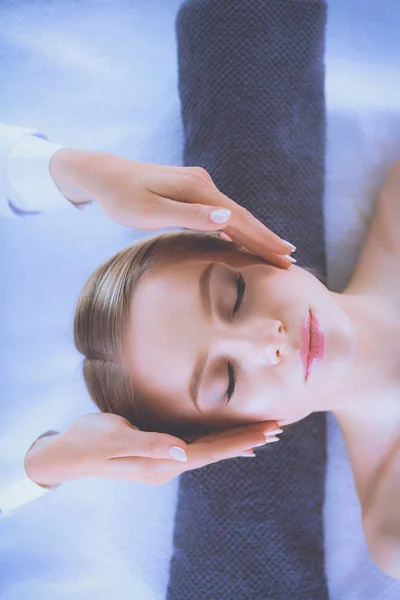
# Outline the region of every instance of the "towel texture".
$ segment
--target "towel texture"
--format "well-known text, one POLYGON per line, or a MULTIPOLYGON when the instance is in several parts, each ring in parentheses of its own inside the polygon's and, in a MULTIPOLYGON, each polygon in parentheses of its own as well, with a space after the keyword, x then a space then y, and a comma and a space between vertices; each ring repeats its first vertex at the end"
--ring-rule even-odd
MULTIPOLYGON (((316 269, 325 281, 325 246, 323 213, 325 129, 324 82, 324 44, 326 4, 318 0, 245 0, 191 0, 183 4, 177 18, 179 81, 185 139, 184 161, 186 165, 198 165, 207 169, 221 190, 247 208, 274 231, 297 246, 298 265, 316 269)), ((258 459, 237 459, 210 466, 181 476, 168 593, 168 600, 220 600, 308 599, 323 600, 328 597, 324 569, 323 510, 326 455, 325 416, 313 415, 282 434, 282 442, 257 449, 258 459)))

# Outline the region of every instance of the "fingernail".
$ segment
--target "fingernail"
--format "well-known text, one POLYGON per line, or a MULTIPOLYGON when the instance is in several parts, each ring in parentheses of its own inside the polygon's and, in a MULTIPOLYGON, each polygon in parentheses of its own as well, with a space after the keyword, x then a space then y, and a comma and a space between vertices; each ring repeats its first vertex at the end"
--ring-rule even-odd
POLYGON ((297 250, 297 247, 293 245, 293 244, 286 240, 284 240, 281 238, 283 242, 284 242, 289 245, 292 249, 292 253, 293 252, 297 250))
POLYGON ((267 436, 278 434, 282 433, 284 431, 281 429, 276 429, 276 430, 264 432, 264 435, 267 436))
POLYGON ((265 445, 266 444, 266 440, 264 441, 253 445, 254 448, 265 445))
POLYGON ((210 214, 210 219, 213 223, 217 223, 218 224, 223 223, 227 221, 231 215, 231 211, 227 209, 219 209, 212 211, 210 214))
POLYGON ((284 257, 285 258, 292 262, 292 263, 296 263, 298 261, 289 255, 283 255, 284 257))
POLYGON ((267 439, 265 443, 270 443, 279 441, 280 438, 276 437, 272 437, 272 438, 267 439))
POLYGON ((238 457, 256 457, 256 454, 254 453, 252 454, 240 454, 236 456, 238 457))
POLYGON ((173 446, 169 448, 169 455, 175 460, 182 462, 187 462, 187 457, 185 452, 182 448, 175 446, 173 446))

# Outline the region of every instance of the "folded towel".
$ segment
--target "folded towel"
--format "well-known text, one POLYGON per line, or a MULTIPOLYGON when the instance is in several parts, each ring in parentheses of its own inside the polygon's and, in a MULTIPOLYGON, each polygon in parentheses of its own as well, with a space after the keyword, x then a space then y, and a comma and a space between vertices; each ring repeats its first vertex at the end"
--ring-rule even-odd
MULTIPOLYGON (((320 0, 190 0, 183 4, 177 19, 179 82, 185 138, 184 164, 202 166, 208 170, 221 190, 247 208, 275 232, 296 244, 299 265, 314 268, 325 281, 325 249, 323 212, 325 129, 324 83, 324 44, 326 4, 320 0)), ((168 593, 168 600, 237 600, 292 599, 323 600, 328 597, 324 567, 323 510, 326 457, 325 415, 316 414, 293 426, 279 442, 257 450, 258 458, 249 461, 241 458, 220 463, 182 475, 180 483, 168 593)))

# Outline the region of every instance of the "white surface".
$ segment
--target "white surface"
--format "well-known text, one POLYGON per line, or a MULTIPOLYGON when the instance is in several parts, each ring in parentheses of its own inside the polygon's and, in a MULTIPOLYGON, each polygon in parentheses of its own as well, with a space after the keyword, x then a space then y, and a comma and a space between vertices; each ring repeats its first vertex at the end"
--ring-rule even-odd
MULTIPOLYGON (((2 78, 0 121, 42 129, 53 141, 73 147, 100 149, 143 160, 173 164, 181 162, 182 140, 178 99, 174 31, 174 18, 179 1, 126 0, 35 2, 24 1, 0 4, 0 70, 2 78)), ((43 429, 63 427, 79 413, 93 410, 78 373, 79 359, 72 342, 72 317, 75 300, 85 279, 99 262, 134 239, 138 234, 113 224, 96 211, 45 215, 0 223, 2 261, 0 274, 2 322, 0 452, 2 462, 43 422, 43 429)), ((127 483, 88 480, 67 485, 0 520, 0 597, 4 600, 95 600, 161 600, 165 595, 172 541, 177 482, 163 488, 151 488, 127 483)), ((365 232, 377 190, 389 163, 400 153, 400 81, 397 66, 400 44, 396 37, 400 27, 399 4, 395 1, 337 0, 330 5, 327 50, 328 145, 327 158, 326 221, 329 281, 332 289, 341 290, 350 275, 365 232)), ((335 600, 394 600, 400 596, 400 586, 379 573, 367 556, 359 521, 359 511, 342 437, 334 421, 330 420, 327 498, 325 509, 327 572, 331 597, 335 600)))

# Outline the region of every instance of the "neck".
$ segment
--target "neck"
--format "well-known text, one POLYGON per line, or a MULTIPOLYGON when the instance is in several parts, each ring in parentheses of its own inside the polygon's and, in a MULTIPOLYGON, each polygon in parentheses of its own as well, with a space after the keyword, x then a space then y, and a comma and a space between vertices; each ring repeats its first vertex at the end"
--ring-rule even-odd
POLYGON ((330 410, 338 417, 360 410, 361 404, 365 409, 368 403, 375 403, 380 394, 390 393, 395 387, 400 385, 400 333, 392 300, 384 297, 363 295, 339 294, 331 292, 335 295, 335 300, 350 320, 354 343, 354 352, 351 365, 345 375, 323 401, 325 405, 321 410, 330 410))

